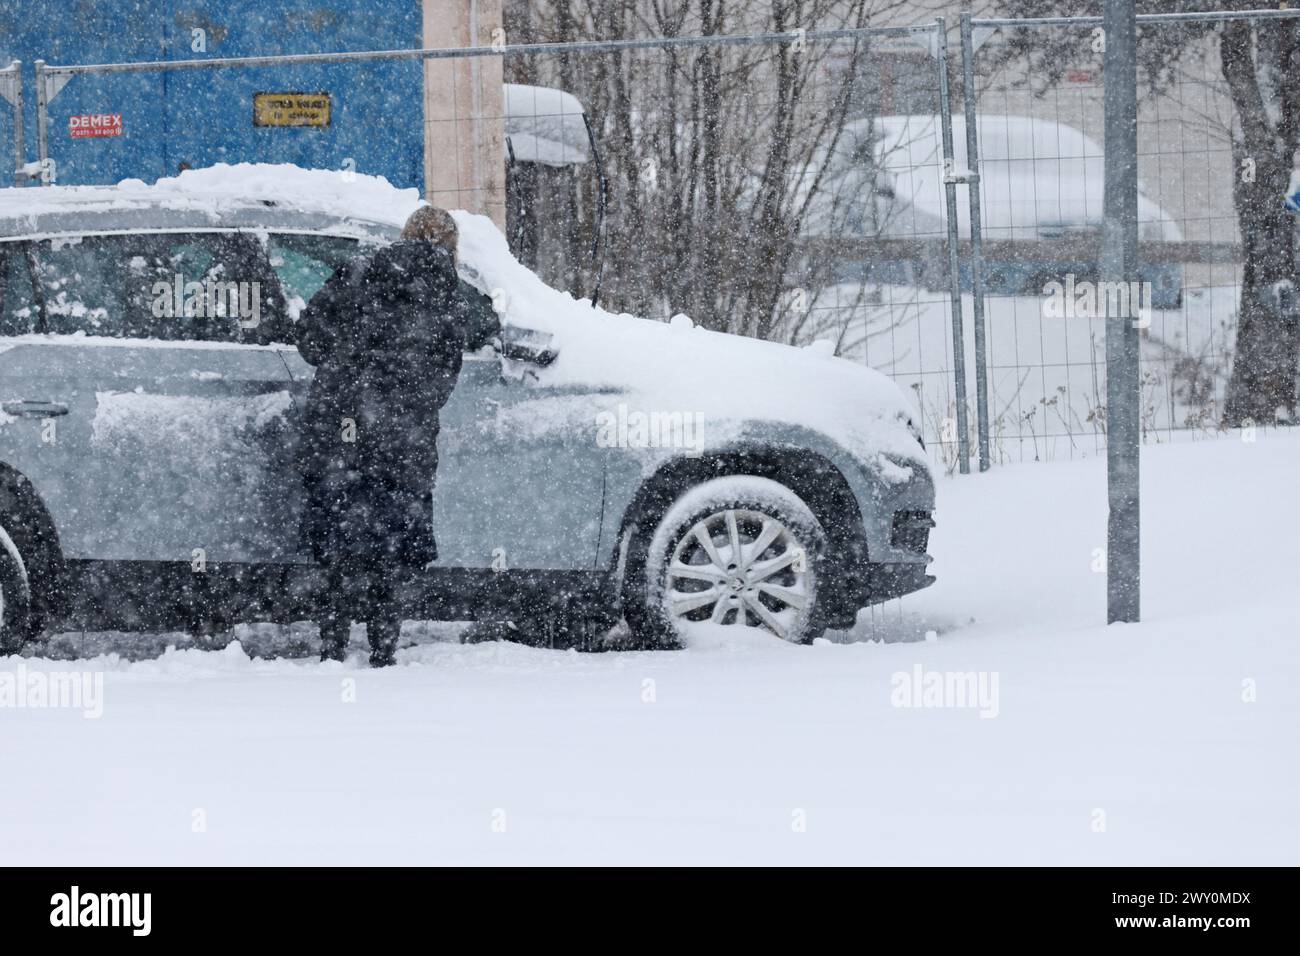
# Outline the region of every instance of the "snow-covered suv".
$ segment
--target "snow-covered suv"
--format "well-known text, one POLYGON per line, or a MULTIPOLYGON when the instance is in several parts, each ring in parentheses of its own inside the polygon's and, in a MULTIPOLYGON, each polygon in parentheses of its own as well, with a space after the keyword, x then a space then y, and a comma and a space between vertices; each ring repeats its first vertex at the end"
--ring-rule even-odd
MULTIPOLYGON (((485 218, 459 213, 462 276, 492 296, 503 326, 496 346, 466 357, 459 383, 443 414, 434 514, 440 558, 404 595, 410 617, 455 620, 509 615, 546 616, 561 637, 581 637, 625 615, 639 644, 672 647, 713 626, 757 628, 796 642, 851 623, 860 607, 924 587, 934 491, 930 470, 903 396, 887 378, 814 347, 799 349, 697 329, 682 315, 668 324, 608 313, 547 286, 510 256, 503 235, 485 218)), ((318 574, 297 539, 300 494, 293 466, 294 423, 312 373, 293 346, 296 315, 339 263, 392 238, 419 196, 370 177, 281 167, 237 166, 190 172, 156 185, 0 189, 0 640, 8 650, 44 627, 157 628, 311 618, 318 574)))

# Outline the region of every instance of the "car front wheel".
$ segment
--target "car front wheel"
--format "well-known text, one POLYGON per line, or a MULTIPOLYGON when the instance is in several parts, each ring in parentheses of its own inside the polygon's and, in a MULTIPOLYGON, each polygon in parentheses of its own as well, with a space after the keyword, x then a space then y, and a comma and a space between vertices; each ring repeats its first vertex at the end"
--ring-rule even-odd
POLYGON ((7 532, 0 526, 0 654, 12 654, 18 652, 30 635, 31 625, 31 594, 26 567, 18 550, 7 532))
POLYGON ((788 488, 770 479, 749 475, 717 477, 690 489, 674 502, 653 529, 637 528, 629 545, 623 596, 625 616, 640 646, 681 647, 710 633, 762 633, 794 643, 808 643, 823 632, 825 626, 818 599, 826 537, 821 525, 806 504, 788 488))

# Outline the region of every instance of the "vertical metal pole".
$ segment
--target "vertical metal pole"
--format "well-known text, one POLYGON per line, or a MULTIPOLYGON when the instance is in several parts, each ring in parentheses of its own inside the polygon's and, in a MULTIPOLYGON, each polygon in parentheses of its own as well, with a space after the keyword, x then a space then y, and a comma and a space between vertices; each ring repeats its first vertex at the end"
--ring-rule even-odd
POLYGON ((961 474, 968 474, 970 469, 965 360, 965 350, 958 249, 959 240, 950 95, 949 86, 946 25, 944 18, 936 18, 936 57, 940 98, 942 152, 944 165, 943 172, 946 204, 952 323, 956 421, 958 442, 958 465, 961 474))
POLYGON ((970 213, 970 260, 975 348, 975 366, 977 409, 977 427, 979 471, 984 472, 990 468, 990 435, 985 316, 982 270, 982 206, 973 56, 972 14, 964 11, 961 15, 961 36, 963 71, 963 88, 967 157, 966 179, 968 186, 970 213))
POLYGON ((21 66, 21 61, 15 60, 12 65, 15 71, 15 82, 13 107, 14 115, 14 150, 15 158, 14 177, 15 185, 25 185, 26 177, 23 169, 26 165, 25 142, 25 126, 22 71, 21 66))
MULTIPOLYGON (((1139 621, 1140 614, 1139 462, 1140 458, 1139 404, 1139 338, 1133 315, 1108 315, 1106 323, 1108 496, 1109 502, 1107 562, 1108 574, 1108 623, 1139 621)), ((1136 53, 1136 25, 1134 0, 1105 0, 1104 25, 1105 186, 1101 278, 1107 282, 1128 282, 1136 277, 1138 228, 1136 53)))
POLYGON ((45 61, 37 59, 34 63, 37 99, 37 155, 40 166, 40 181, 42 185, 49 185, 48 164, 48 89, 45 71, 45 61))

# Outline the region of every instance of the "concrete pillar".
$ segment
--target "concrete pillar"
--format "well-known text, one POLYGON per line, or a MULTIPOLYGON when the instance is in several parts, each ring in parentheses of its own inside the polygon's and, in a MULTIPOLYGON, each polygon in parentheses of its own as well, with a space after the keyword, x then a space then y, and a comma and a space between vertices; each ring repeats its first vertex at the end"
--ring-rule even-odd
MULTIPOLYGON (((424 61, 424 162, 427 199, 436 206, 488 214, 503 231, 505 227, 505 172, 503 63, 498 56, 465 59, 424 61)), ((432 48, 490 46, 495 29, 502 27, 502 0, 423 0, 423 45, 432 48)))

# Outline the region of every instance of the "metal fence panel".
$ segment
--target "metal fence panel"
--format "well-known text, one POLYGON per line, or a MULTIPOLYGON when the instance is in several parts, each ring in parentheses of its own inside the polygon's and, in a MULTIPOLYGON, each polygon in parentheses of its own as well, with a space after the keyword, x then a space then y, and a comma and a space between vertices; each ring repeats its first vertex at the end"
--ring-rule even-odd
MULTIPOLYGON (((970 450, 966 406, 973 407, 980 468, 999 461, 1100 454, 1106 437, 1104 317, 1080 298, 1087 287, 1099 292, 1103 154, 1100 18, 996 19, 965 18, 960 29, 960 99, 948 89, 946 25, 610 41, 581 38, 582 26, 568 25, 567 40, 454 50, 399 49, 339 54, 209 57, 77 67, 37 65, 38 154, 53 159, 61 182, 104 181, 94 157, 104 144, 68 136, 71 119, 99 103, 148 104, 126 132, 162 146, 129 172, 146 179, 217 161, 282 161, 384 174, 398 185, 420 184, 420 133, 393 119, 420 99, 418 62, 469 57, 499 60, 514 87, 564 89, 580 104, 581 139, 562 147, 591 152, 550 162, 514 155, 507 180, 511 245, 551 283, 608 306, 661 318, 683 311, 708 326, 801 344, 829 337, 839 353, 883 370, 914 397, 927 443, 947 470, 966 470, 970 450), (387 88, 386 110, 337 102, 330 130, 249 131, 256 91, 362 86, 387 88), (1050 71, 1023 54, 1026 33, 1074 51, 1056 83, 1042 82, 1050 71), (789 75, 799 78, 797 110, 790 98, 789 75)), ((1244 265, 1232 194, 1238 170, 1231 139, 1236 118, 1216 59, 1221 25, 1245 19, 1258 31, 1295 21, 1296 10, 1140 16, 1139 46, 1175 24, 1206 24, 1204 43, 1140 103, 1141 279, 1150 290, 1150 326, 1142 331, 1142 432, 1147 441, 1220 434, 1244 265)), ((546 140, 523 127, 574 122, 570 108, 548 100, 516 123, 515 140, 546 140)))
MULTIPOLYGON (((454 50, 408 50, 68 66, 39 64, 41 150, 55 162, 61 184, 97 175, 74 154, 63 129, 87 101, 160 102, 157 113, 134 123, 144 136, 172 136, 184 113, 184 156, 169 145, 168 156, 198 167, 215 161, 276 160, 339 168, 344 159, 322 139, 298 138, 300 149, 268 155, 213 119, 262 89, 315 89, 332 70, 411 69, 393 81, 419 100, 418 61, 475 58, 501 60, 514 99, 536 101, 523 111, 507 103, 508 143, 508 233, 515 253, 552 284, 581 296, 599 295, 604 307, 664 319, 683 312, 706 327, 800 345, 828 339, 840 355, 884 371, 915 399, 918 420, 933 454, 948 470, 968 469, 965 406, 963 327, 950 206, 956 197, 945 27, 936 23, 917 27, 807 31, 741 36, 680 36, 647 40, 534 43, 454 50), (555 90, 576 96, 582 126, 576 128, 573 106, 555 90), (882 63, 906 66, 887 76, 882 63)), ((338 135, 378 141, 391 137, 392 116, 376 110, 343 110, 335 118, 338 135)), ((151 158, 137 175, 144 179, 176 172, 151 158)), ((356 172, 388 172, 352 158, 356 172)))
MULTIPOLYGON (((972 236, 969 217, 962 225, 962 242, 983 240, 982 258, 965 249, 963 277, 968 293, 980 278, 986 315, 991 456, 996 462, 1101 454, 1106 440, 1105 308, 1114 294, 1099 277, 1103 190, 1103 33, 1100 18, 1063 17, 1039 20, 975 19, 964 24, 963 71, 968 79, 979 177, 979 228, 972 236), (1052 82, 1053 65, 1034 57, 1045 54, 1060 61, 1052 82)), ((1141 330, 1140 421, 1143 441, 1220 436, 1234 351, 1244 260, 1233 196, 1237 178, 1249 174, 1232 150, 1236 115, 1218 57, 1222 23, 1249 23, 1252 30, 1289 29, 1300 10, 1139 16, 1139 60, 1162 31, 1189 24, 1205 24, 1204 34, 1153 87, 1147 77, 1139 100, 1139 294, 1147 298, 1149 324, 1141 330)), ((960 142, 968 121, 957 120, 960 142)), ((959 162, 975 153, 959 149, 959 162)))
POLYGON ((26 160, 25 149, 24 109, 21 61, 15 60, 0 71, 0 98, 8 104, 9 109, 0 108, 0 156, 12 156, 14 183, 21 186, 27 179, 25 171, 26 160))

